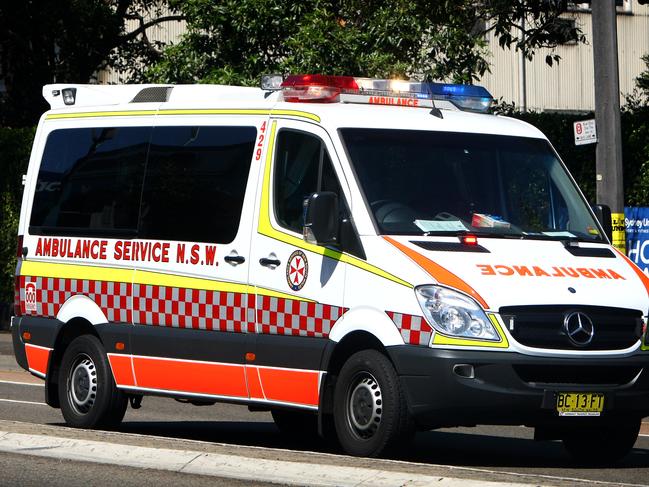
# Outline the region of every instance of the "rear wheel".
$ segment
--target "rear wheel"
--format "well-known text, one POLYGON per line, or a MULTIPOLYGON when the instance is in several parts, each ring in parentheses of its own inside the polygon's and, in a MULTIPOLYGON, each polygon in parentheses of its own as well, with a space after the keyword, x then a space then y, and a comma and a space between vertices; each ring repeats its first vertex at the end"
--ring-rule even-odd
POLYGON ((600 425, 592 425, 573 431, 562 440, 566 449, 575 461, 584 464, 613 464, 623 459, 632 449, 637 439, 641 423, 640 419, 633 418, 604 423, 600 425))
POLYGON ((348 454, 359 456, 378 456, 407 436, 411 429, 407 406, 395 369, 387 358, 376 350, 365 350, 352 355, 343 366, 336 384, 334 396, 334 421, 339 443, 348 454))
POLYGON ((126 395, 117 389, 111 371, 107 356, 99 339, 91 335, 84 335, 73 340, 64 353, 61 365, 58 387, 59 400, 63 416, 70 426, 84 428, 114 428, 120 423, 124 416, 128 403, 126 395))

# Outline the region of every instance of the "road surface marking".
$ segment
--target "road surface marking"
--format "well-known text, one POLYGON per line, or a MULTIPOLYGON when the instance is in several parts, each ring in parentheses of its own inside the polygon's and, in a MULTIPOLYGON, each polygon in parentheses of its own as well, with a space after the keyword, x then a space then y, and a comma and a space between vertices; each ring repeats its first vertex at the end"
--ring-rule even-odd
POLYGON ((40 405, 44 406, 48 405, 46 403, 29 401, 20 400, 16 400, 0 398, 0 402, 4 402, 17 403, 35 405, 40 405))
POLYGON ((24 382, 16 381, 4 380, 0 380, 0 383, 4 384, 21 385, 31 386, 40 387, 44 387, 44 382, 38 383, 24 382))

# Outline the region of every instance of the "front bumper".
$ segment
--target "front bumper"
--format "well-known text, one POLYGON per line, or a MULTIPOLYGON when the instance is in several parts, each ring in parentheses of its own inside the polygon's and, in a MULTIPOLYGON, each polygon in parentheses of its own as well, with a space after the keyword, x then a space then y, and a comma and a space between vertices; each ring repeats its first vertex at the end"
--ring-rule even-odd
POLYGON ((389 347, 388 352, 395 366, 408 401, 410 412, 418 425, 424 429, 451 426, 470 426, 478 424, 503 424, 536 426, 553 425, 576 419, 560 417, 556 411, 556 392, 599 392, 606 396, 601 420, 618 416, 635 417, 649 416, 649 353, 620 358, 553 358, 529 356, 511 352, 488 352, 424 348, 404 345, 389 347))

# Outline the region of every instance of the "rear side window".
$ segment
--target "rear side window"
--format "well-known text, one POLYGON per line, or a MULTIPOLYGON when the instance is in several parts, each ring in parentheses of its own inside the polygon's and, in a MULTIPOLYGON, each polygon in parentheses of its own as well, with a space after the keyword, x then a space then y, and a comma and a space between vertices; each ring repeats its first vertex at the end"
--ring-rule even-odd
POLYGON ((135 235, 137 229, 139 204, 147 149, 151 131, 150 127, 113 127, 109 128, 79 128, 55 130, 49 134, 44 151, 35 191, 29 232, 37 234, 61 234, 113 236, 135 235))
POLYGON ((188 126, 184 127, 156 127, 152 136, 142 198, 139 237, 144 238, 185 241, 231 243, 237 235, 257 130, 253 127, 188 126))

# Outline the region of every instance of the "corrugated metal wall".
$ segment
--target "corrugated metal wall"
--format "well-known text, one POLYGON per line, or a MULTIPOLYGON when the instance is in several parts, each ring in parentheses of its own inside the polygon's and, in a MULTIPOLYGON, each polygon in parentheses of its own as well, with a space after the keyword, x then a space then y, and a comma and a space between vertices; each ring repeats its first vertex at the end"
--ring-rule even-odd
MULTIPOLYGON (((595 106, 594 91, 591 14, 586 12, 576 12, 565 15, 569 18, 574 18, 586 36, 588 44, 561 45, 554 51, 546 49, 539 50, 532 61, 526 61, 527 108, 533 110, 576 110, 580 111, 593 110, 595 106), (560 64, 550 67, 545 62, 545 56, 555 51, 561 58, 560 64)), ((621 102, 624 103, 624 95, 632 93, 635 86, 635 79, 646 67, 641 60, 641 56, 649 53, 649 5, 642 6, 634 2, 631 5, 631 13, 619 14, 617 19, 621 102)), ((485 85, 494 96, 519 106, 521 101, 519 82, 520 53, 514 51, 500 48, 497 41, 491 36, 488 41, 492 47, 491 72, 486 74, 478 83, 485 85)))

